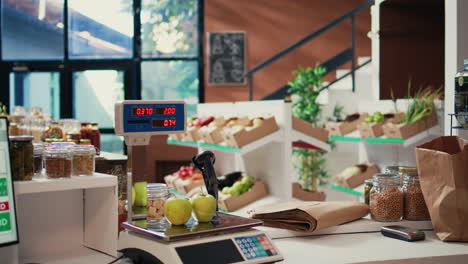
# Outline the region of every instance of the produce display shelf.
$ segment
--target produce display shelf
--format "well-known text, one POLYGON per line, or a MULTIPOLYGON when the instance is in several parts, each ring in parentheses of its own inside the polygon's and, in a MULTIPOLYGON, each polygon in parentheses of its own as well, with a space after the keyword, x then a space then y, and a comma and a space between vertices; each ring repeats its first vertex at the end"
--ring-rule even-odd
POLYGON ((330 136, 330 140, 332 141, 336 141, 351 142, 361 142, 362 140, 362 138, 361 137, 347 136, 330 136))
POLYGON ((205 148, 217 150, 228 152, 240 152, 241 149, 236 147, 229 146, 220 144, 212 144, 200 142, 199 145, 200 147, 205 148))
POLYGON ((186 141, 176 140, 168 138, 167 141, 168 144, 176 145, 187 146, 194 147, 198 147, 198 142, 194 141, 186 141))
POLYGON ((328 152, 331 151, 331 146, 325 142, 319 140, 315 138, 305 134, 296 130, 292 130, 291 133, 293 142, 301 142, 301 141, 316 147, 320 149, 328 152))
POLYGON ((332 184, 329 186, 333 189, 349 194, 359 197, 363 196, 363 193, 354 189, 349 188, 342 186, 334 184, 332 184))
POLYGON ((377 137, 369 137, 365 139, 365 142, 369 144, 397 144, 402 145, 405 143, 405 139, 401 138, 395 138, 377 137))
POLYGON ((14 181, 15 194, 17 195, 33 193, 38 193, 60 191, 95 188, 108 187, 117 186, 117 178, 116 176, 98 173, 94 173, 94 176, 72 176, 71 178, 53 179, 40 178, 38 179, 33 178, 33 180, 29 181, 14 181))

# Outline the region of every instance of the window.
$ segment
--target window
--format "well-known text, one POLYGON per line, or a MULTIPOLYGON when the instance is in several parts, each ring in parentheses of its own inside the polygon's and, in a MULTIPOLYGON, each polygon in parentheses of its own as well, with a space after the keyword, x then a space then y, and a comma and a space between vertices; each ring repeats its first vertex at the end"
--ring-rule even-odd
POLYGON ((2 0, 1 13, 2 47, 3 60, 58 60, 63 59, 64 44, 63 39, 64 32, 63 27, 63 10, 59 9, 64 5, 64 0, 2 0))
POLYGON ((1 0, 0 5, 0 85, 9 89, 0 89, 0 102, 8 105, 10 109, 18 105, 29 107, 38 106, 55 119, 71 118, 98 123, 102 133, 102 146, 104 151, 123 152, 123 138, 113 135, 113 120, 114 102, 118 100, 131 99, 173 100, 182 99, 188 103, 189 115, 195 113, 197 103, 204 101, 201 97, 203 88, 203 63, 200 33, 203 27, 202 0, 1 0))
POLYGON ((33 72, 29 73, 10 73, 10 101, 14 103, 10 105, 10 113, 12 110, 12 105, 20 105, 28 108, 33 107, 40 107, 43 113, 49 113, 51 117, 57 119, 60 115, 59 83, 59 73, 55 72, 33 72))
POLYGON ((69 8, 68 12, 69 18, 69 57, 78 59, 93 58, 132 58, 133 17, 131 13, 131 1, 113 0, 68 0, 69 8))
POLYGON ((165 99, 169 100, 182 99, 186 101, 187 105, 187 115, 192 116, 196 114, 196 105, 198 102, 198 89, 199 85, 198 74, 198 64, 193 61, 182 61, 150 61, 142 63, 142 98, 149 100, 165 99))
POLYGON ((74 115, 77 119, 89 122, 97 122, 100 127, 107 128, 113 127, 114 113, 114 106, 115 102, 124 99, 123 72, 111 70, 98 70, 77 72, 73 74, 74 100, 75 110, 74 115))

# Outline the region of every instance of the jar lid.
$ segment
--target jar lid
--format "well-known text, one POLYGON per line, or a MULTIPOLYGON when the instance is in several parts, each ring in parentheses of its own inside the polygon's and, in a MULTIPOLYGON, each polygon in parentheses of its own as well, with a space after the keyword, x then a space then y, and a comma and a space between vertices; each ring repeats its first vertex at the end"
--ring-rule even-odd
POLYGON ((12 141, 31 141, 35 138, 32 136, 28 136, 25 135, 21 136, 9 136, 9 140, 12 141))
POLYGON ((70 149, 68 148, 61 148, 48 146, 44 151, 44 154, 70 154, 70 149))
POLYGON ((73 153, 76 154, 92 154, 92 155, 96 154, 96 150, 94 146, 92 145, 74 145, 72 148, 73 153))
POLYGON ((147 189, 155 190, 162 189, 166 189, 168 188, 166 184, 162 183, 150 183, 152 184, 147 184, 147 189))
POLYGON ((367 179, 365 180, 365 184, 369 184, 374 182, 375 181, 371 178, 372 179, 367 179))
POLYGON ((91 144, 91 140, 89 139, 80 139, 80 144, 83 145, 87 145, 91 144))
POLYGON ((38 153, 36 154, 42 153, 45 148, 45 146, 43 144, 39 143, 33 143, 33 149, 34 153, 38 153))
POLYGON ((386 173, 398 173, 399 171, 399 166, 389 166, 385 167, 385 168, 383 172, 386 173))
POLYGON ((404 166, 400 166, 399 169, 401 173, 406 174, 412 174, 416 173, 417 174, 418 172, 416 167, 404 166))
POLYGON ((68 141, 64 142, 62 141, 60 142, 53 142, 52 141, 51 146, 58 147, 67 147, 73 146, 77 145, 73 142, 68 141))
POLYGON ((398 174, 388 173, 376 173, 378 174, 374 174, 373 177, 374 183, 381 183, 385 184, 398 185, 400 182, 400 177, 398 174))

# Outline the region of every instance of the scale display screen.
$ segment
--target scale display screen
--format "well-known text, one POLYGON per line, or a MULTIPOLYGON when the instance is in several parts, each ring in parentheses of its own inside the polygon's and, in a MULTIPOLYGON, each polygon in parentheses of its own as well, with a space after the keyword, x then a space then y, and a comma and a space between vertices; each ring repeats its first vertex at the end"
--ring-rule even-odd
POLYGON ((206 243, 187 246, 181 247, 176 248, 176 251, 183 264, 194 264, 201 263, 200 258, 203 257, 203 263, 210 264, 216 264, 233 263, 245 261, 244 260, 241 254, 240 254, 232 240, 228 239, 227 240, 223 240, 206 243))
POLYGON ((4 246, 18 242, 18 238, 15 207, 13 189, 13 185, 11 171, 9 149, 8 144, 7 123, 6 119, 0 117, 0 246, 4 246))
POLYGON ((153 114, 160 115, 175 115, 177 111, 176 107, 157 107, 155 108, 151 107, 134 107, 132 110, 133 115, 136 116, 152 116, 153 114))
POLYGON ((185 103, 155 103, 151 104, 143 102, 131 103, 125 103, 123 106, 122 117, 124 133, 147 133, 158 132, 160 133, 165 132, 169 133, 173 132, 184 131, 186 118, 185 113, 185 103))

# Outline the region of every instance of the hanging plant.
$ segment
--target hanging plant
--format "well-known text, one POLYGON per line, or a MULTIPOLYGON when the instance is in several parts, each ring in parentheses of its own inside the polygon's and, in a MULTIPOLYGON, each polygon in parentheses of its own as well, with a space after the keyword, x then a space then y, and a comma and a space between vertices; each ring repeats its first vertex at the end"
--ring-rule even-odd
MULTIPOLYGON (((303 68, 299 67, 294 73, 296 76, 294 80, 288 83, 291 88, 287 91, 293 99, 292 111, 293 115, 310 123, 316 127, 322 126, 321 122, 322 109, 322 105, 317 102, 323 82, 322 78, 326 71, 325 67, 317 66, 314 68, 303 68)), ((294 148, 293 151, 294 166, 299 176, 299 182, 304 190, 317 191, 319 185, 325 185, 329 176, 326 170, 326 161, 323 156, 327 152, 307 149, 294 148)))

